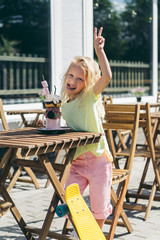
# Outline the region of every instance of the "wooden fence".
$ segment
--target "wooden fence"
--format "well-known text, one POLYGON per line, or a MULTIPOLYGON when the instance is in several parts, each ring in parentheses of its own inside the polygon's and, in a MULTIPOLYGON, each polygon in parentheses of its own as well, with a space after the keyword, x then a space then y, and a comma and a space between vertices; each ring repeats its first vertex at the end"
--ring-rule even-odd
POLYGON ((130 91, 138 86, 144 87, 146 91, 149 91, 152 83, 151 67, 150 64, 146 64, 142 62, 138 62, 118 61, 110 61, 110 63, 112 71, 112 79, 109 85, 106 90, 107 92, 112 93, 125 93, 130 92, 130 91))
MULTIPOLYGON (((51 83, 50 78, 50 67, 49 62, 46 58, 35 56, 27 55, 16 55, 4 55, 0 56, 0 96, 2 99, 8 97, 8 95, 16 98, 18 97, 23 98, 30 95, 37 97, 39 92, 42 88, 41 84, 42 76, 43 73, 50 86, 51 83)), ((110 61, 113 76, 111 81, 109 85, 106 90, 107 93, 116 95, 114 94, 128 93, 134 88, 138 86, 142 86, 149 92, 151 88, 152 82, 151 66, 142 62, 132 62, 114 61, 110 61)), ((160 63, 159 65, 159 87, 160 85, 160 63)))
POLYGON ((0 56, 0 95, 3 99, 6 95, 22 95, 21 97, 27 94, 32 94, 37 95, 37 94, 41 88, 42 89, 41 83, 42 79, 42 74, 45 76, 48 81, 50 81, 49 72, 49 64, 46 58, 28 55, 28 56, 24 55, 24 54, 20 56, 17 54, 15 55, 8 55, 10 56, 4 55, 0 56))

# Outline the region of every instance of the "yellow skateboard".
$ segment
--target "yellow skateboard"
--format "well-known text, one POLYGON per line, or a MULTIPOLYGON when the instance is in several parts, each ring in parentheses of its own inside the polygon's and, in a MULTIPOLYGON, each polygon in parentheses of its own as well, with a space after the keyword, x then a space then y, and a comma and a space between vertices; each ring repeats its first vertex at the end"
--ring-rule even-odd
POLYGON ((70 184, 66 189, 65 198, 74 223, 78 234, 80 239, 83 240, 106 240, 105 236, 104 235, 101 230, 92 214, 89 209, 82 196, 81 196, 78 184, 70 184))

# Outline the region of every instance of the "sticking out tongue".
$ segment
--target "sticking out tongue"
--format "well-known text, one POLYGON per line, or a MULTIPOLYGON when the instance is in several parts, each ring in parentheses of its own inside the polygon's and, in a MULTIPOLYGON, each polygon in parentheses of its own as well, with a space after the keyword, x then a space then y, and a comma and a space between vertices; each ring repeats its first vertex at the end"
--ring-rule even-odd
POLYGON ((67 87, 68 88, 71 90, 75 90, 77 88, 72 87, 68 82, 67 87))

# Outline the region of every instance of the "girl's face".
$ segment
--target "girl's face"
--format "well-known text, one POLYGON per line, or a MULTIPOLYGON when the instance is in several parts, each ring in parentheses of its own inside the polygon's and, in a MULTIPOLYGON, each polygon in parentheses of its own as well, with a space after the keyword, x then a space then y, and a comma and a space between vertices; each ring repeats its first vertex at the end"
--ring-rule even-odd
POLYGON ((75 64, 72 64, 70 68, 66 77, 66 90, 71 99, 72 100, 76 98, 78 94, 82 91, 85 85, 85 79, 84 70, 79 66, 75 64))

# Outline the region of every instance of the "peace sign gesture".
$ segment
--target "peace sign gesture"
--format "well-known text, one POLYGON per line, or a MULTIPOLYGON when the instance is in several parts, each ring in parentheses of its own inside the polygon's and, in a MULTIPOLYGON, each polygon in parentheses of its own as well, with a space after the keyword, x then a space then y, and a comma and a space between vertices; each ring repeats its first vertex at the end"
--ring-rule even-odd
POLYGON ((102 35, 103 27, 101 27, 98 33, 98 36, 97 33, 97 28, 94 29, 94 46, 96 54, 97 54, 98 51, 103 49, 104 48, 105 40, 102 35))
POLYGON ((105 53, 104 48, 105 40, 102 35, 103 28, 102 26, 99 30, 98 35, 97 32, 97 28, 94 29, 94 46, 96 54, 98 58, 99 63, 102 75, 101 73, 101 75, 100 79, 96 82, 94 86, 93 85, 94 92, 96 96, 104 90, 110 81, 112 74, 108 59, 105 53))

